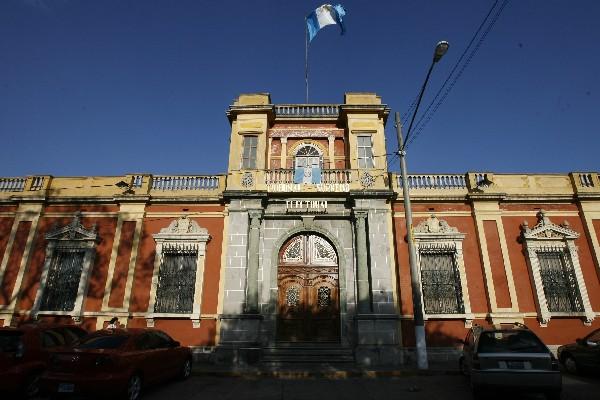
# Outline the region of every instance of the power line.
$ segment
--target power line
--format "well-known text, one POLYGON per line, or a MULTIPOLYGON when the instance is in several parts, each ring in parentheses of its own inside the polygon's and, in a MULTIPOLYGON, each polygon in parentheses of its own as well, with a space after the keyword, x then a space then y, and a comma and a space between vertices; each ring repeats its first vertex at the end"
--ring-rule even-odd
POLYGON ((407 141, 406 146, 412 143, 422 132, 424 128, 447 97, 452 89, 484 42, 487 36, 499 18, 509 0, 504 0, 499 9, 497 6, 499 1, 496 0, 490 9, 472 37, 469 43, 453 67, 450 73, 418 121, 412 137, 407 141), (496 11, 474 48, 471 47, 477 38, 493 12, 495 8, 496 11), (462 65, 456 74, 455 73, 461 63, 467 54, 469 53, 466 60, 462 65))

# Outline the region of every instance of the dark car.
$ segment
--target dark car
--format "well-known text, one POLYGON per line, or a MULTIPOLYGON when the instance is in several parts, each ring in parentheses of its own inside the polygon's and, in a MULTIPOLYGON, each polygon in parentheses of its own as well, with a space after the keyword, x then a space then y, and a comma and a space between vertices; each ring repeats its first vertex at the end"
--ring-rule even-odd
POLYGON ((132 400, 138 399, 144 387, 176 377, 185 378, 190 376, 192 365, 192 355, 189 347, 183 347, 162 331, 155 329, 129 328, 131 329, 109 329, 97 331, 84 339, 69 351, 55 353, 42 379, 43 392, 52 396, 63 394, 102 396, 103 398, 122 397, 132 400))
POLYGON ((568 372, 573 373, 578 373, 586 371, 594 371, 597 373, 600 369, 600 329, 597 329, 582 339, 580 338, 576 339, 576 343, 569 344, 559 347, 557 353, 560 361, 568 372))
POLYGON ((503 389, 510 389, 511 393, 530 392, 542 392, 550 399, 559 399, 562 388, 562 380, 558 361, 544 344, 535 334, 522 324, 517 324, 513 326, 485 327, 477 326, 471 329, 463 343, 463 354, 459 360, 461 372, 469 376, 474 398, 482 398, 493 391, 503 389))
POLYGON ((0 387, 8 392, 25 397, 34 397, 39 392, 39 380, 41 375, 46 368, 52 352, 61 349, 67 348, 75 343, 88 333, 80 327, 68 325, 26 324, 19 327, 6 327, 0 328, 0 387))

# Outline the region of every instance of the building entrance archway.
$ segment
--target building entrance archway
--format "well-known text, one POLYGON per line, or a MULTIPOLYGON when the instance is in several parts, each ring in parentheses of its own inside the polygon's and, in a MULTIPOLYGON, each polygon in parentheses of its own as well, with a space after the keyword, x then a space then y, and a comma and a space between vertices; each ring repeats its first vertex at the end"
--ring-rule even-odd
POLYGON ((289 238, 280 249, 278 260, 278 306, 277 337, 278 341, 289 342, 340 342, 339 271, 337 254, 332 244, 322 236, 307 231, 289 238))

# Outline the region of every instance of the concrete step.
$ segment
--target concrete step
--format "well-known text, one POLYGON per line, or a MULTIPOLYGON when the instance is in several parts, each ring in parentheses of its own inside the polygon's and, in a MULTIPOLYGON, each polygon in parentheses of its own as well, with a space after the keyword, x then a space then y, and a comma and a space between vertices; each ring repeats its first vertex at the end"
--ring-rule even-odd
POLYGON ((260 361, 264 364, 330 364, 353 364, 355 360, 353 350, 348 348, 324 346, 303 346, 289 347, 276 347, 263 349, 262 360, 260 361))

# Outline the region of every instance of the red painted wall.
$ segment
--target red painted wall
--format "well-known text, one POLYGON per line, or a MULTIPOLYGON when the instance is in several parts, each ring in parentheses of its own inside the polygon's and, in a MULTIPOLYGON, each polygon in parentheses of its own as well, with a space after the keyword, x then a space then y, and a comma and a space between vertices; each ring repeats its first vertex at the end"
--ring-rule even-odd
MULTIPOLYGON (((12 295, 22 259, 25 249, 30 229, 32 224, 31 221, 21 221, 18 226, 11 252, 8 256, 8 263, 6 267, 2 284, 2 289, 0 292, 0 304, 6 305, 11 303, 12 299, 12 295)), ((10 234, 10 229, 8 231, 10 234)))
POLYGON ((505 268, 505 262, 502 254, 497 223, 493 220, 485 220, 483 224, 487 245, 488 254, 496 298, 496 305, 500 308, 508 308, 512 307, 508 285, 508 281, 505 268))

